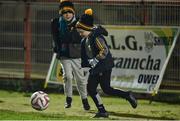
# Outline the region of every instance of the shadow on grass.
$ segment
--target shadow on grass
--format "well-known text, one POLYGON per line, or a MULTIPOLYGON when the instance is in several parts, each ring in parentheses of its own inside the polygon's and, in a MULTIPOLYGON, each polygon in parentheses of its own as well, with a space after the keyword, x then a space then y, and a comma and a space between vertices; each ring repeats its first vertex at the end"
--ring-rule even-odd
POLYGON ((163 117, 147 116, 138 114, 131 114, 127 113, 129 114, 125 113, 119 113, 113 112, 109 112, 110 115, 122 117, 136 118, 141 119, 147 119, 160 120, 173 120, 173 118, 163 117))
MULTIPOLYGON (((148 116, 137 114, 133 114, 127 113, 129 114, 125 113, 119 113, 110 111, 108 112, 110 116, 124 117, 128 118, 137 119, 145 119, 160 120, 176 120, 174 118, 162 117, 148 116)), ((89 113, 94 113, 95 115, 95 111, 89 111, 89 113)))
POLYGON ((0 100, 0 103, 4 103, 4 101, 0 100))

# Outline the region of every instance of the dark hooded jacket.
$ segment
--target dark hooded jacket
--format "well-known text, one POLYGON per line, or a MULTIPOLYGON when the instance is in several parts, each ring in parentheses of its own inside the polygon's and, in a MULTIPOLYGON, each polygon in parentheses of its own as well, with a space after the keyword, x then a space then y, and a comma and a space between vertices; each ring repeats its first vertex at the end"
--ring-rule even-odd
POLYGON ((92 52, 93 57, 88 57, 86 50, 86 38, 82 39, 81 44, 81 54, 82 64, 81 62, 82 67, 91 67, 91 65, 90 65, 88 60, 94 58, 98 59, 98 61, 99 61, 95 67, 90 69, 90 74, 95 74, 100 73, 104 71, 112 69, 114 65, 114 62, 108 46, 106 41, 104 37, 108 35, 108 33, 105 29, 100 26, 99 26, 94 29, 93 30, 89 36, 88 38, 90 43, 90 47, 92 52), (107 50, 105 54, 103 56, 105 57, 101 58, 98 58, 99 53, 100 55, 100 50, 97 45, 97 40, 103 41, 104 45, 107 50))
POLYGON ((62 17, 60 17, 58 18, 52 19, 51 24, 51 31, 53 38, 53 43, 54 41, 53 48, 54 52, 57 53, 57 57, 58 59, 63 57, 68 58, 80 58, 80 42, 82 38, 80 36, 75 27, 77 20, 75 19, 70 23, 69 24, 64 21, 62 17))

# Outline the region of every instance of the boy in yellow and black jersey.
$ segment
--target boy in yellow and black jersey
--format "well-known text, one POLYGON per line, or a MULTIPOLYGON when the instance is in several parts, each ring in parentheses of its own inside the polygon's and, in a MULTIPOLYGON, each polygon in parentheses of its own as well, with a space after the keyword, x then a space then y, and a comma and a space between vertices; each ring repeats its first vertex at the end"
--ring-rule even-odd
POLYGON ((82 67, 90 67, 90 72, 88 80, 87 89, 89 94, 93 100, 98 110, 98 111, 95 116, 96 117, 103 117, 107 118, 109 115, 105 109, 105 108, 98 93, 97 92, 97 87, 99 83, 101 87, 104 93, 105 93, 112 96, 116 96, 127 99, 128 100, 132 107, 135 108, 137 107, 137 102, 136 100, 130 91, 126 91, 115 89, 110 86, 112 68, 114 67, 114 64, 112 56, 104 36, 107 36, 107 31, 103 28, 99 26, 100 27, 94 27, 93 22, 93 20, 92 9, 87 9, 80 19, 77 23, 76 26, 77 30, 80 34, 83 39, 81 41, 81 58, 82 62, 81 63, 82 67))

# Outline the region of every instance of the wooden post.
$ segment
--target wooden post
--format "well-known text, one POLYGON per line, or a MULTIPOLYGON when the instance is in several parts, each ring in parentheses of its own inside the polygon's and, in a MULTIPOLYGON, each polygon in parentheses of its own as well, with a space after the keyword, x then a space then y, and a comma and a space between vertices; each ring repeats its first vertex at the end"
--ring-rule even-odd
POLYGON ((146 6, 147 8, 145 1, 143 0, 141 0, 141 9, 142 7, 141 11, 142 15, 141 13, 141 20, 140 24, 143 25, 147 25, 148 23, 148 16, 146 8, 147 10, 146 6))
POLYGON ((31 45, 32 37, 31 22, 30 20, 31 16, 31 12, 30 5, 29 3, 25 3, 25 11, 24 26, 24 45, 25 55, 25 59, 24 74, 24 78, 26 79, 30 79, 31 75, 31 45))

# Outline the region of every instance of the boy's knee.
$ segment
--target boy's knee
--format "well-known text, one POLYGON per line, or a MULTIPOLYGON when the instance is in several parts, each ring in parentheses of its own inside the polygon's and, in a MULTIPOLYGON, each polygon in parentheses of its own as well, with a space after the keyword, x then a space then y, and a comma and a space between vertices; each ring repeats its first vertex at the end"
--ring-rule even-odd
POLYGON ((70 81, 74 78, 71 78, 70 76, 66 76, 62 79, 64 79, 64 82, 69 81, 70 81))
POLYGON ((112 89, 113 88, 102 88, 103 92, 108 95, 111 95, 112 89))

